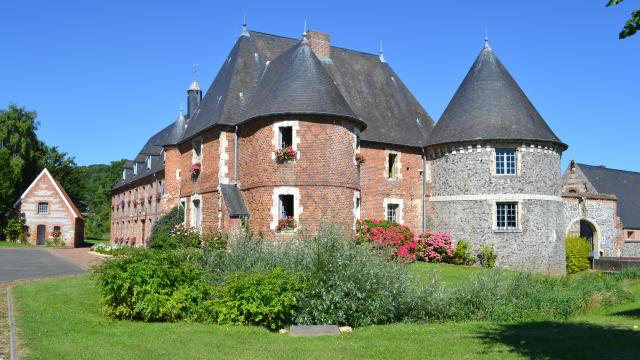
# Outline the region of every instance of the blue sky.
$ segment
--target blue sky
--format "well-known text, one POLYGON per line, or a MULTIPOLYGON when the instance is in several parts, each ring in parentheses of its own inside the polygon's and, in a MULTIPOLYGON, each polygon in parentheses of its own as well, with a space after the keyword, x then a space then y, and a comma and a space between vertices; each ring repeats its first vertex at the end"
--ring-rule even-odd
POLYGON ((249 29, 299 38, 306 18, 310 29, 331 33, 332 45, 376 53, 382 40, 386 59, 434 119, 438 119, 482 47, 484 34, 487 28, 492 47, 557 135, 571 147, 563 156, 563 169, 571 158, 590 164, 604 164, 609 167, 640 171, 637 146, 640 124, 638 112, 640 75, 640 34, 627 40, 618 40, 617 34, 633 9, 640 8, 640 0, 627 0, 617 7, 605 8, 606 0, 472 1, 396 1, 380 3, 372 1, 132 1, 3 1, 0 7, 3 16, 0 27, 3 48, 0 60, 0 107, 13 102, 38 112, 41 125, 39 135, 48 145, 57 145, 83 165, 133 157, 148 138, 176 118, 181 104, 186 107, 186 89, 194 78, 192 63, 200 64, 196 77, 205 89, 209 86, 240 33, 242 14, 246 13, 249 29))

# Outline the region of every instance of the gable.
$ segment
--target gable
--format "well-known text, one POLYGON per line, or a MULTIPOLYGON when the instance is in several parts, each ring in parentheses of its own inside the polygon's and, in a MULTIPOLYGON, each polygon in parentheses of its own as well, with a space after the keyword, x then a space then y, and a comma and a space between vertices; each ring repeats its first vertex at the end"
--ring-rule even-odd
POLYGON ((29 197, 34 195, 34 194, 39 184, 47 185, 54 189, 54 194, 61 200, 72 215, 76 218, 82 218, 80 212, 60 184, 53 177, 46 168, 36 177, 36 178, 14 204, 14 209, 19 204, 29 197))

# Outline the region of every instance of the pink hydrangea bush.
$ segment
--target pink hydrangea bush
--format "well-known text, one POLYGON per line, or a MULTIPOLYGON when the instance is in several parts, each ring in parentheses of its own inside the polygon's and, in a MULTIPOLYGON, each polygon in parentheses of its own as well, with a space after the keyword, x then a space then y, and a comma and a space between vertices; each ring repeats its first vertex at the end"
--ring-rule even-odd
POLYGON ((442 262, 451 263, 456 249, 456 245, 452 240, 450 234, 439 232, 426 232, 419 234, 416 238, 416 243, 415 254, 418 261, 438 263, 442 262))

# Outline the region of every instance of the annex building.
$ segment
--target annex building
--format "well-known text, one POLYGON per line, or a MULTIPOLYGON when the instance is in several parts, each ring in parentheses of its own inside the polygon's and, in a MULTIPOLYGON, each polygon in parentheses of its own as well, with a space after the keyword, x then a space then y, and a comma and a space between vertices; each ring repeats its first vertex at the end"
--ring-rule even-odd
MULTIPOLYGON (((564 273, 564 241, 571 220, 587 218, 574 204, 576 195, 564 196, 560 160, 567 146, 556 136, 497 57, 487 41, 438 123, 436 124, 380 53, 376 55, 332 46, 328 34, 309 30, 299 40, 249 30, 245 27, 205 95, 195 80, 187 91, 188 111, 150 138, 133 160, 127 162, 121 180, 113 187, 111 241, 145 246, 155 220, 178 204, 185 209, 185 223, 198 229, 236 230, 247 217, 254 231, 277 241, 285 241, 302 229, 313 231, 328 219, 353 229, 358 219, 389 219, 408 226, 415 232, 430 230, 450 232, 454 238, 467 240, 476 250, 483 244, 491 244, 497 249, 499 265, 553 273, 564 273)), ((619 252, 617 233, 602 230, 599 239, 604 245, 594 244, 594 252, 619 252)), ((610 225, 617 221, 612 213, 610 225)))

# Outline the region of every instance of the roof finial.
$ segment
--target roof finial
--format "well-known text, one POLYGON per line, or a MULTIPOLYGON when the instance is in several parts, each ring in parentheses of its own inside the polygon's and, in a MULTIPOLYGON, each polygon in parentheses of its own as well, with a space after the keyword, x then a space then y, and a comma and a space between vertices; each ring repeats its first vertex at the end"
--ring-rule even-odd
POLYGON ((182 117, 183 117, 184 113, 183 110, 183 106, 181 103, 180 107, 179 116, 182 117))
POLYGON ((304 23, 303 37, 302 42, 305 43, 309 42, 308 41, 307 36, 307 21, 305 18, 304 23))
POLYGON ((247 14, 243 13, 243 22, 241 36, 250 36, 248 31, 246 19, 246 15, 247 14))
POLYGON ((382 41, 380 41, 380 45, 379 56, 380 61, 384 63, 385 62, 386 62, 385 58, 384 57, 384 52, 382 44, 382 41))
POLYGON ((485 29, 484 46, 486 48, 490 49, 490 47, 488 43, 488 32, 486 28, 485 29))

